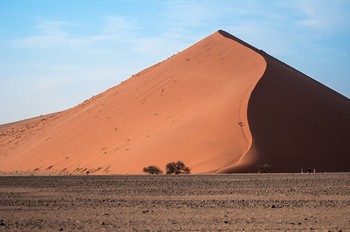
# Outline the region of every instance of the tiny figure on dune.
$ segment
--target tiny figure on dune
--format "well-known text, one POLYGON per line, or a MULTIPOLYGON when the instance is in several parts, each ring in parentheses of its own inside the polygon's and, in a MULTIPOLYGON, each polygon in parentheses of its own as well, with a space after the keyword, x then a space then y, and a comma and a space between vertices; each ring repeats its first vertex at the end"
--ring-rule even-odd
POLYGON ((307 174, 311 174, 312 170, 311 168, 308 168, 307 172, 309 173, 307 174))
POLYGON ((316 173, 316 169, 314 167, 313 172, 315 175, 316 173))
POLYGON ((304 173, 304 169, 302 167, 301 169, 301 173, 304 173))

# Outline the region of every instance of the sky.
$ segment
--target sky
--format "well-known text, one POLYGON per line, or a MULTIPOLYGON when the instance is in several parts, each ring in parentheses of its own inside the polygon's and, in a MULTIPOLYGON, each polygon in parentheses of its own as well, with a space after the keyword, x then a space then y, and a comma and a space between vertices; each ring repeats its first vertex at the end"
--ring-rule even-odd
POLYGON ((218 30, 222 29, 261 49, 349 98, 350 94, 350 0, 222 0, 218 1, 164 0, 73 0, 13 0, 0 2, 0 124, 6 123, 64 110, 74 106, 95 95, 118 84, 132 75, 183 50, 198 41, 218 30))

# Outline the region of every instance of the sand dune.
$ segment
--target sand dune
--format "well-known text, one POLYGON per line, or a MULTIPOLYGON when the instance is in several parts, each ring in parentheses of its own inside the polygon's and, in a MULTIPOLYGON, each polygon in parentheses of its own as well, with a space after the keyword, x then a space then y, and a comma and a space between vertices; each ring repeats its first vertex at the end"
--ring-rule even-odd
POLYGON ((137 174, 142 172, 142 168, 149 165, 157 165, 162 168, 170 161, 182 160, 192 169, 192 173, 202 173, 254 171, 257 164, 269 163, 275 171, 294 171, 311 166, 319 169, 343 171, 349 169, 346 160, 350 150, 346 143, 346 136, 350 131, 350 104, 349 100, 265 53, 222 31, 218 31, 183 51, 155 65, 140 72, 118 85, 66 111, 10 124, 0 126, 0 171, 8 173, 71 173, 76 174, 89 172, 95 174, 137 174))

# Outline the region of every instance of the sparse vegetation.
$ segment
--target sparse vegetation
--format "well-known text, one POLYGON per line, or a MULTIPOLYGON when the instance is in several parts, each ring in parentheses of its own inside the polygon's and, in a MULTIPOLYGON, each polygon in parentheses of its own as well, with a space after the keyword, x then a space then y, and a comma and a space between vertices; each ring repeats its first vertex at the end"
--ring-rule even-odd
POLYGON ((156 174, 154 175, 160 174, 164 173, 163 172, 159 167, 151 165, 152 166, 145 167, 143 168, 143 172, 150 174, 156 174))
MULTIPOLYGON (((179 161, 175 162, 171 162, 166 165, 166 174, 177 174, 175 175, 182 174, 190 174, 191 172, 190 168, 185 165, 182 161, 179 161)), ((162 174, 163 172, 159 167, 152 165, 151 166, 145 167, 143 168, 143 172, 150 174, 162 174)))
POLYGON ((179 161, 175 162, 171 162, 166 165, 166 174, 190 174, 190 168, 185 165, 182 161, 179 161))
POLYGON ((261 164, 263 165, 259 165, 257 168, 259 173, 270 173, 272 170, 272 166, 268 164, 261 164))

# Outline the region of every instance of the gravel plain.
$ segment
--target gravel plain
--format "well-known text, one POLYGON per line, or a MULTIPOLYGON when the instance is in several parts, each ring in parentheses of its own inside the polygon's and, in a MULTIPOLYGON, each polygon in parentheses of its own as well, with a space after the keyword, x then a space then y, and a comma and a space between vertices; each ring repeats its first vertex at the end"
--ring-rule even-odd
POLYGON ((217 175, 188 175, 184 176, 164 175, 153 176, 149 175, 141 175, 81 176, 0 176, 0 231, 159 231, 261 231, 265 230, 276 231, 350 231, 350 173, 318 173, 316 174, 239 174, 217 175))

